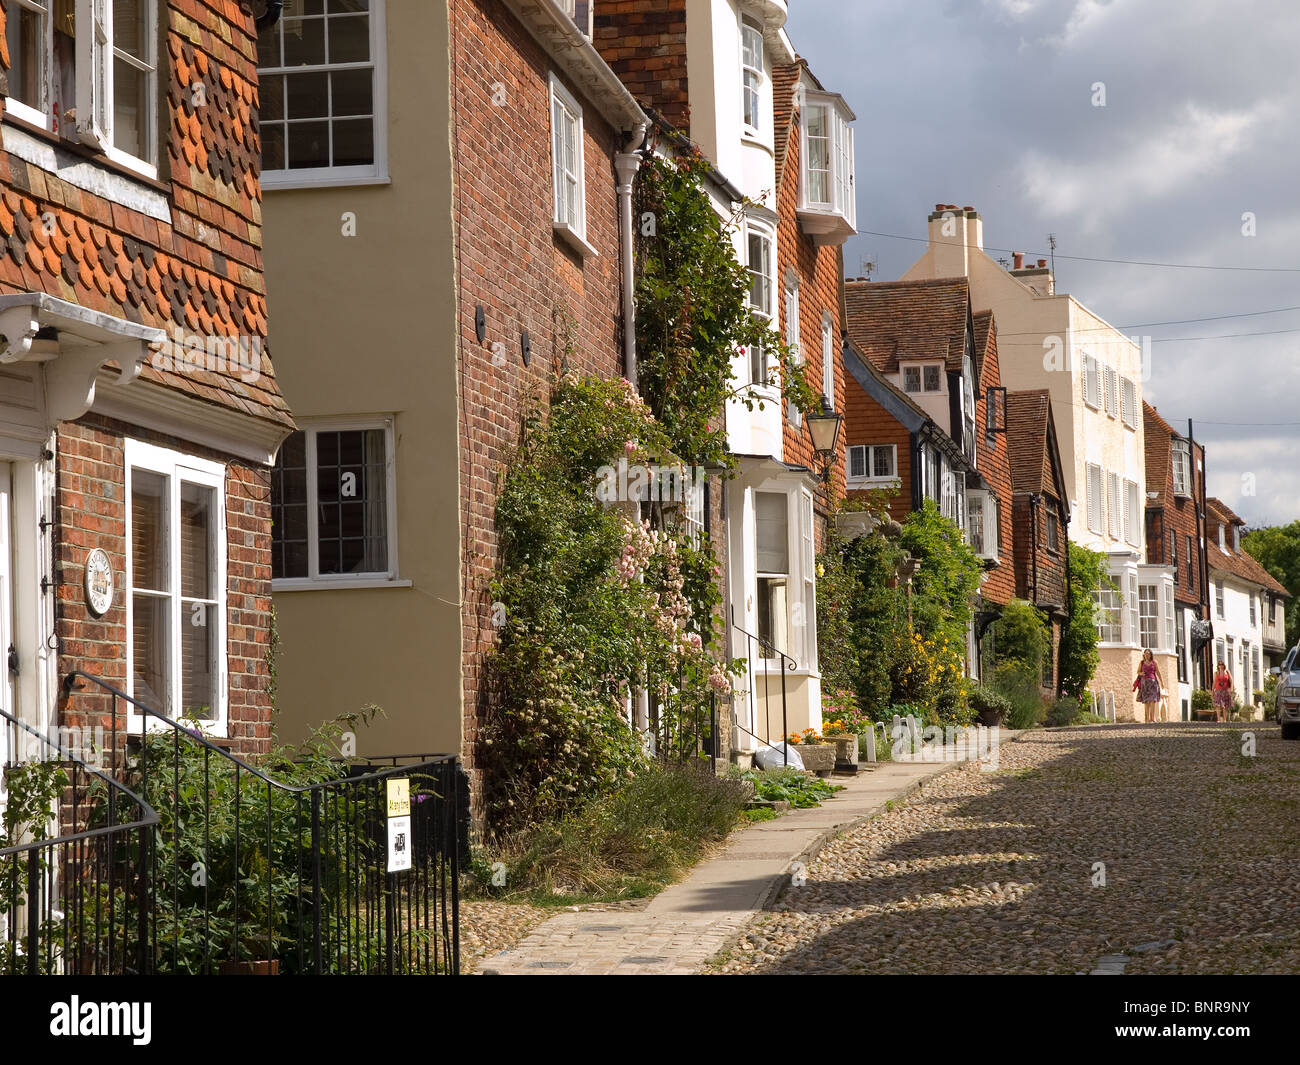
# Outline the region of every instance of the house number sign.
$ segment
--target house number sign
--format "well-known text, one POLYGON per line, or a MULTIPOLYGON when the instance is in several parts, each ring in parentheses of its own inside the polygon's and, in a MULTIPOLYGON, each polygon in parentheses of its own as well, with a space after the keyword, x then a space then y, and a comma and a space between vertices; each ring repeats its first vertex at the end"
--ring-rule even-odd
POLYGON ((86 602, 91 612, 98 617, 104 615, 112 605, 113 597, 113 572, 111 563, 105 551, 99 547, 89 552, 86 558, 84 582, 86 602))

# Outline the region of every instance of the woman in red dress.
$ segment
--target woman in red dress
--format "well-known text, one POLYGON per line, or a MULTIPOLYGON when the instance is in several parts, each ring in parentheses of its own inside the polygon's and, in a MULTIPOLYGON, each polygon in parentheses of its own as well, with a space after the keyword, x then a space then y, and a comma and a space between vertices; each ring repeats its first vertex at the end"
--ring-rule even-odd
POLYGON ((1234 703, 1234 684, 1231 676, 1224 661, 1220 661, 1213 682, 1213 700, 1216 717, 1216 721, 1226 721, 1234 703))

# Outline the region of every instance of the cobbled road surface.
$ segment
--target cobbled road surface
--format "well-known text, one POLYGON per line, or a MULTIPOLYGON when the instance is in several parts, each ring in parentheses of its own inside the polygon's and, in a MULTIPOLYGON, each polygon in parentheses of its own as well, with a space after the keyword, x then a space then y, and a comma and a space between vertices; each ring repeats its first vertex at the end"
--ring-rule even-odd
POLYGON ((1281 741, 1277 726, 1244 722, 1232 726, 1175 724, 1034 732, 1002 747, 996 772, 966 766, 934 779, 905 804, 832 841, 808 867, 804 885, 788 887, 769 912, 755 916, 736 948, 715 961, 714 972, 762 974, 815 973, 1091 973, 1104 955, 1127 955, 1126 973, 1297 973, 1300 964, 1300 743, 1281 741), (1256 743, 1254 758, 1241 754, 1251 735, 1256 743))

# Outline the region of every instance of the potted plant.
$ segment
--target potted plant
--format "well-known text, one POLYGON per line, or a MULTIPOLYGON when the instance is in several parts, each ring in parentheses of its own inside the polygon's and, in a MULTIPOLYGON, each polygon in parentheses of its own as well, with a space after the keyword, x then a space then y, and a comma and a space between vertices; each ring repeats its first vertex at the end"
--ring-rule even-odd
POLYGON ((822 737, 815 729, 809 728, 800 733, 792 733, 788 739, 791 744, 798 744, 800 757, 806 770, 816 773, 820 776, 830 775, 835 766, 837 748, 835 744, 824 742, 822 737))
POLYGON ((1000 726, 1012 709, 1010 701, 1005 696, 993 689, 983 685, 976 685, 971 688, 968 698, 970 707, 976 713, 979 724, 990 728, 1000 726))
POLYGON ((858 737, 843 720, 837 719, 826 723, 823 728, 823 737, 834 744, 836 749, 834 769, 856 771, 858 763, 858 737))

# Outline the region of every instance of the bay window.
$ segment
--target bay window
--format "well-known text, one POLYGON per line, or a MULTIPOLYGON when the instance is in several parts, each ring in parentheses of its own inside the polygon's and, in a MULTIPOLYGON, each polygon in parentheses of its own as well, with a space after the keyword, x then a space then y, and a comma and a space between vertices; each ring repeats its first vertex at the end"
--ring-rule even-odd
POLYGON ((394 581, 396 577, 394 474, 392 458, 392 420, 350 419, 334 423, 322 422, 290 435, 281 447, 272 475, 272 576, 277 588, 313 587, 394 581))
POLYGON ((973 551, 982 558, 995 559, 999 556, 998 524, 998 507, 996 498, 984 490, 968 490, 966 496, 967 529, 969 541, 973 551))
POLYGON ((855 116, 840 96, 805 89, 802 119, 802 170, 798 213, 802 229, 819 245, 840 245, 856 232, 856 212, 854 178, 854 149, 852 123, 855 116))
POLYGON ((1122 596, 1118 588, 1104 587, 1095 591, 1097 625, 1100 643, 1118 644, 1123 642, 1122 615, 1122 596))
POLYGON ((158 130, 158 0, 12 0, 6 5, 5 29, 10 65, 6 108, 11 114, 65 138, 80 141, 104 153, 109 158, 151 178, 157 178, 158 130))
POLYGON ((755 511, 758 636, 768 647, 783 651, 788 650, 788 599, 790 579, 788 521, 788 497, 783 493, 758 491, 755 495, 755 511))
POLYGON ((1139 615, 1140 621, 1139 644, 1144 649, 1150 649, 1154 651, 1157 647, 1159 630, 1159 589, 1156 585, 1142 584, 1139 589, 1139 615))
POLYGON ((226 689, 224 466, 130 439, 125 446, 127 473, 127 622, 128 694, 141 703, 172 718, 186 717, 205 723, 218 732, 224 729, 226 689))

